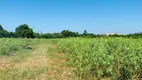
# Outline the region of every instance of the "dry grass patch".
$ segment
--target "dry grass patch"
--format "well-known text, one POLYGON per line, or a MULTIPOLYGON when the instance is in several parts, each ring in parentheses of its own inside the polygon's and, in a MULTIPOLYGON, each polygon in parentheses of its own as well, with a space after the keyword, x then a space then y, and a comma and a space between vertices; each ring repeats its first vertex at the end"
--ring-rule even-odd
POLYGON ((22 52, 21 54, 13 56, 13 57, 4 57, 0 59, 0 80, 75 80, 75 78, 73 74, 71 73, 70 69, 66 64, 66 58, 65 58, 63 53, 58 53, 56 46, 50 43, 43 43, 45 44, 41 44, 35 45, 34 44, 33 49, 32 51, 22 52))

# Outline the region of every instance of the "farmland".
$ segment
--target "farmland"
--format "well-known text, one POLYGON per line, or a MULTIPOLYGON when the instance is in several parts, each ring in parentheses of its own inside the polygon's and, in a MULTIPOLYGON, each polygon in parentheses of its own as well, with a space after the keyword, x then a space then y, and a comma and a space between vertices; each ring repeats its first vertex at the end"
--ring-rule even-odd
POLYGON ((0 80, 54 80, 106 80, 117 80, 115 79, 126 80, 130 79, 133 80, 137 80, 141 78, 142 72, 142 39, 120 38, 74 38, 52 39, 29 39, 1 38, 0 41, 0 80))
POLYGON ((81 79, 95 79, 97 80, 101 79, 106 78, 114 80, 116 79, 125 80, 132 79, 130 80, 139 79, 141 76, 142 78, 142 39, 138 39, 116 38, 101 38, 89 39, 75 38, 73 39, 61 39, 58 44, 58 48, 63 51, 62 52, 66 53, 67 57, 69 62, 68 63, 71 68, 80 78, 81 79))

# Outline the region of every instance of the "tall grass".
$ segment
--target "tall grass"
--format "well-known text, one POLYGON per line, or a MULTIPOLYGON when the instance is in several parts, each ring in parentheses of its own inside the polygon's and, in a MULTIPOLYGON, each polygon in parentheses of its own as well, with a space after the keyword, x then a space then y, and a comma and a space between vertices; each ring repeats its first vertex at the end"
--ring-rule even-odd
POLYGON ((86 79, 91 78, 99 80, 100 79, 104 78, 115 79, 125 80, 132 79, 130 80, 139 79, 142 77, 142 39, 138 39, 114 38, 107 38, 109 39, 103 38, 90 39, 74 38, 70 38, 68 39, 60 39, 58 43, 58 48, 62 50, 67 55, 69 62, 69 64, 74 72, 81 78, 79 79, 86 79))
POLYGON ((39 39, 18 39, 12 38, 14 39, 10 38, 1 38, 0 41, 0 53, 1 57, 3 55, 12 55, 13 52, 14 54, 14 52, 19 50, 20 49, 26 49, 29 45, 34 44, 39 42, 39 39))

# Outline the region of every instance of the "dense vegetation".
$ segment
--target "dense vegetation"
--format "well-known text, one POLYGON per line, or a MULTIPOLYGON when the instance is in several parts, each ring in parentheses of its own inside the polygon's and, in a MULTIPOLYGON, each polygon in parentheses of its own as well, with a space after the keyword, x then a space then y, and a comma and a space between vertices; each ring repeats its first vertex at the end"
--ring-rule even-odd
MULTIPOLYGON (((104 78, 112 79, 113 80, 117 79, 124 80, 129 80, 127 79, 135 80, 133 79, 140 80, 138 79, 142 78, 142 40, 141 38, 137 39, 127 38, 93 38, 95 39, 87 38, 68 38, 66 39, 55 39, 51 40, 52 42, 57 43, 57 45, 58 49, 62 51, 67 57, 68 63, 74 73, 82 80, 82 79, 86 79, 91 80, 89 79, 93 78, 97 80, 104 78)), ((15 52, 22 49, 27 49, 25 50, 32 48, 30 45, 37 44, 42 42, 46 42, 46 39, 25 39, 5 38, 1 38, 0 41, 0 56, 4 56, 2 55, 9 56, 14 55, 15 52)))
POLYGON ((97 80, 101 79, 102 78, 108 78, 114 80, 118 79, 119 80, 129 80, 127 79, 135 80, 133 79, 140 80, 138 79, 142 78, 142 39, 138 39, 122 38, 97 38, 93 39, 77 38, 70 38, 68 39, 60 39, 58 43, 58 48, 62 50, 66 54, 69 61, 69 64, 74 72, 81 78, 79 79, 89 79, 94 78, 97 80))
POLYGON ((26 24, 21 24, 23 25, 19 25, 15 30, 15 32, 9 32, 2 27, 2 25, 0 25, 0 38, 61 38, 76 37, 82 37, 89 38, 104 37, 120 37, 131 38, 129 37, 134 38, 142 38, 142 33, 126 34, 128 35, 118 34, 98 34, 88 33, 85 29, 84 32, 81 34, 80 34, 77 32, 70 31, 68 30, 64 30, 59 33, 46 33, 42 34, 34 32, 32 28, 31 28, 26 24))

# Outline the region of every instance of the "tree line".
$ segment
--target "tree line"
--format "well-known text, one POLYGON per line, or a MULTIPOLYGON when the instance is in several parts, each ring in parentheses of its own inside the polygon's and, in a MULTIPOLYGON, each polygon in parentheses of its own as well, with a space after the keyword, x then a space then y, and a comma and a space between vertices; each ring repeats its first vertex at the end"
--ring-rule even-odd
POLYGON ((2 25, 0 25, 0 38, 61 38, 76 37, 80 37, 89 38, 104 37, 122 37, 126 38, 124 37, 129 38, 142 38, 142 34, 141 32, 137 33, 124 35, 122 34, 98 34, 88 33, 85 29, 84 32, 81 34, 77 33, 79 32, 75 32, 68 30, 64 30, 59 33, 43 33, 45 34, 34 32, 32 28, 31 28, 26 24, 21 24, 23 25, 19 25, 15 30, 15 32, 9 32, 2 27, 2 25))

